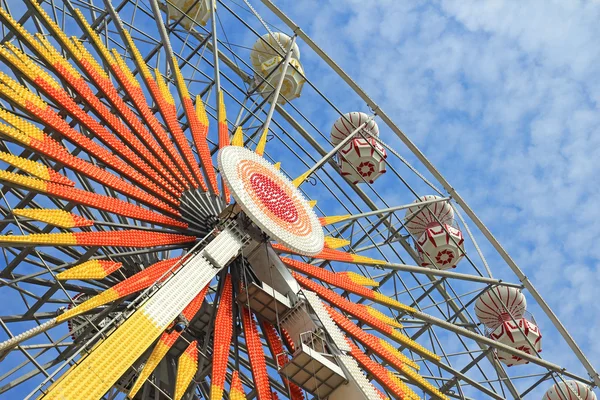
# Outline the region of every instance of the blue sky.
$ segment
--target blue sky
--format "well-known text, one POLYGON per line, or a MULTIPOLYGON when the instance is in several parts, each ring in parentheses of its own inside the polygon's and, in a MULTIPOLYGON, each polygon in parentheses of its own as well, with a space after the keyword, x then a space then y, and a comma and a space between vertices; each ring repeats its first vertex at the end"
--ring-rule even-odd
MULTIPOLYGON (((600 327, 600 308, 595 295, 600 279, 595 241, 599 234, 597 203, 600 142, 598 103, 600 99, 598 25, 600 3, 573 1, 432 1, 286 1, 276 3, 352 76, 436 165, 485 222, 533 282, 596 367, 600 366, 600 349, 596 333, 600 327)), ((335 96, 337 82, 331 83, 331 71, 316 62, 315 68, 305 68, 319 87, 325 87, 336 103, 357 106, 342 96, 335 96)), ((556 333, 547 332, 543 357, 559 363, 570 364, 555 347, 556 333)), ((383 128, 381 137, 405 155, 403 144, 383 128)), ((304 61, 310 64, 313 56, 302 46, 304 61)), ((511 277, 495 269, 495 275, 511 277)))

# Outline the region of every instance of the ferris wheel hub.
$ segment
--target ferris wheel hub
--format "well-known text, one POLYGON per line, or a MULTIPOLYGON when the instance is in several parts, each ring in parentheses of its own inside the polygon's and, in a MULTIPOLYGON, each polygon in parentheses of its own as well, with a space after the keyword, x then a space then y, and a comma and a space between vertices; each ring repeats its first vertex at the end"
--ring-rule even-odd
POLYGON ((219 169, 234 198, 244 212, 259 228, 273 239, 298 253, 306 255, 315 255, 323 250, 324 234, 318 218, 309 203, 302 194, 285 175, 272 164, 254 152, 242 147, 229 146, 220 150, 218 157, 219 169))

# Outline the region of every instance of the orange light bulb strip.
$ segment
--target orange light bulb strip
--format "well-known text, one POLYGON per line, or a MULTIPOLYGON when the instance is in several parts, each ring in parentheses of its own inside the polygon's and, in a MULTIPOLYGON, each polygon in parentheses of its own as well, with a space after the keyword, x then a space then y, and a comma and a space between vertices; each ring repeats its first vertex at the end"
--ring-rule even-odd
POLYGON ((152 211, 122 200, 93 193, 82 190, 49 183, 47 187, 46 193, 79 204, 88 206, 138 220, 142 220, 160 225, 170 226, 182 228, 187 228, 187 224, 176 219, 162 215, 152 211))
POLYGON ((183 228, 187 228, 187 224, 169 217, 154 212, 131 203, 126 202, 122 200, 93 193, 82 190, 37 179, 5 171, 0 170, 0 180, 9 183, 32 190, 76 203, 138 220, 150 222, 160 225, 171 226, 183 228))
MULTIPOLYGON (((336 261, 348 263, 374 265, 385 265, 386 261, 379 260, 364 256, 345 252, 329 248, 325 248, 319 253, 312 256, 315 259, 322 259, 332 261, 336 261)), ((280 252, 297 254, 296 252, 280 244, 275 243, 271 246, 280 252)))
POLYGON ((374 291, 352 281, 347 275, 336 273, 296 260, 284 257, 280 257, 285 264, 296 271, 300 272, 309 276, 357 295, 374 301, 381 304, 392 306, 396 309, 408 312, 412 312, 417 311, 413 308, 405 305, 389 297, 374 291))
MULTIPOLYGON (((219 149, 223 148, 230 145, 229 132, 227 123, 226 108, 225 106, 223 92, 219 89, 217 96, 218 106, 218 143, 219 149)), ((222 179, 222 186, 224 195, 224 199, 226 203, 230 203, 230 195, 229 190, 222 179)))
MULTIPOLYGON (((12 54, 8 52, 6 48, 0 47, 0 56, 12 64, 32 80, 36 87, 54 101, 58 107, 67 112, 116 153, 122 156, 129 164, 116 157, 89 138, 74 129, 42 100, 31 92, 27 94, 28 88, 15 86, 17 94, 20 98, 18 102, 26 112, 35 116, 46 125, 59 132, 71 142, 97 156, 101 154, 111 159, 118 160, 118 165, 108 164, 115 169, 119 166, 130 174, 125 173, 125 175, 164 199, 172 203, 176 203, 175 199, 155 184, 147 176, 157 179, 153 174, 148 165, 144 162, 115 136, 79 107, 60 85, 23 53, 11 44, 6 44, 11 49, 12 54), (130 166, 134 165, 140 170, 144 171, 144 176, 130 166)), ((173 212, 173 210, 136 186, 132 186, 131 192, 145 202, 151 202, 153 206, 173 212)), ((13 79, 3 74, 2 79, 6 82, 13 79)), ((67 73, 62 64, 57 69, 67 73)), ((95 98, 95 93, 90 94, 95 98)))
MULTIPOLYGON (((212 189, 214 193, 218 194, 218 189, 216 177, 207 141, 208 127, 208 120, 204 106, 200 96, 196 96, 197 108, 195 108, 178 65, 177 59, 173 57, 174 74, 177 86, 180 90, 182 104, 184 109, 192 137, 198 153, 201 162, 212 189)), ((192 165, 195 166, 198 174, 200 170, 197 167, 196 162, 192 165)), ((192 158, 190 162, 196 159, 192 158)))
POLYGON ((252 372, 254 386, 257 394, 258 400, 271 400, 272 396, 271 387, 269 381, 269 376, 267 371, 264 351, 254 319, 249 309, 242 307, 242 318, 244 330, 244 335, 252 372))
POLYGON ((212 367, 211 383, 210 400, 220 400, 223 398, 229 353, 233 331, 232 289, 231 276, 228 274, 225 279, 223 286, 215 320, 213 342, 212 367))
POLYGON ((123 230, 121 231, 87 232, 77 232, 73 233, 77 241, 77 245, 86 246, 120 246, 138 248, 170 245, 194 242, 197 237, 185 235, 168 233, 137 230, 123 230))
POLYGON ((25 121, 21 118, 4 110, 0 110, 0 118, 10 123, 13 127, 6 125, 0 124, 0 133, 5 135, 18 142, 25 147, 45 157, 45 158, 54 160, 63 165, 86 176, 95 181, 126 195, 139 189, 113 174, 89 162, 83 160, 70 154, 64 146, 48 136, 36 126, 25 121))
POLYGON ((289 333, 285 328, 281 327, 280 329, 281 331, 282 339, 286 346, 287 346, 291 353, 295 353, 295 345, 289 333))
POLYGON ((387 371, 384 367, 374 361, 362 352, 350 339, 346 338, 347 341, 351 349, 350 354, 360 365, 366 372, 373 376, 373 378, 387 390, 393 394, 398 399, 411 399, 403 388, 397 382, 392 380, 387 371))
MULTIPOLYGON (((133 112, 125 103, 112 83, 110 79, 83 46, 80 43, 77 47, 81 52, 82 57, 78 60, 83 70, 119 112, 119 114, 126 122, 135 134, 131 139, 132 143, 136 143, 136 147, 142 156, 164 177, 180 192, 185 189, 176 178, 180 178, 183 182, 183 176, 178 177, 176 168, 171 168, 168 157, 150 133, 133 112), (151 150, 150 154, 147 149, 151 150)), ((78 9, 75 13, 84 26, 85 30, 108 64, 116 64, 116 60, 104 45, 97 33, 91 28, 78 9)))
MULTIPOLYGON (((173 194, 178 194, 172 186, 165 180, 165 176, 157 174, 157 171, 165 172, 166 171, 141 142, 121 121, 109 108, 104 105, 84 79, 68 62, 60 53, 44 36, 36 34, 37 41, 45 48, 40 53, 58 76, 67 82, 79 95, 83 102, 89 106, 129 147, 135 150, 137 154, 132 153, 128 148, 124 150, 130 158, 136 161, 135 165, 173 194), (142 156, 147 162, 151 164, 152 168, 137 156, 142 156)), ((72 39, 70 48, 75 50, 71 52, 73 57, 87 75, 105 94, 107 98, 112 98, 113 103, 119 101, 124 104, 114 88, 109 78, 81 43, 76 39, 72 39), (111 87, 113 92, 108 93, 111 87)), ((48 82, 49 77, 45 74, 38 75, 48 82)), ((126 106, 121 109, 128 109, 126 106)), ((167 172, 166 176, 171 177, 167 172)))
POLYGON ((339 295, 331 290, 302 276, 293 271, 292 274, 299 284, 304 287, 317 293, 323 299, 343 311, 391 338, 397 342, 411 348, 415 352, 428 358, 439 360, 441 357, 428 350, 408 337, 372 315, 363 308, 339 295))
MULTIPOLYGON (((132 98, 153 132, 166 149, 186 178, 187 182, 193 186, 198 187, 191 172, 180 154, 176 149, 173 142, 163 128, 161 124, 151 111, 146 102, 145 96, 139 84, 134 84, 135 79, 128 79, 129 83, 129 88, 132 92, 133 96, 132 98)), ((124 31, 123 33, 136 65, 152 97, 157 105, 164 100, 161 92, 157 83, 152 76, 148 67, 128 32, 124 31)), ((127 74, 128 66, 123 62, 118 64, 126 75, 127 74)), ((167 119, 159 105, 159 110, 165 123, 167 119)), ((117 51, 113 51, 114 56, 117 51)), ((131 77, 133 76, 129 70, 131 77)))
POLYGON ((136 230, 123 230, 121 231, 81 232, 58 233, 19 235, 0 235, 0 244, 10 244, 11 246, 28 245, 57 246, 108 246, 141 248, 194 242, 196 238, 191 236, 167 233, 136 230))
MULTIPOLYGON (((53 110, 37 96, 30 92, 24 87, 19 85, 6 75, 0 72, 0 80, 4 83, 15 83, 11 89, 7 86, 0 86, 0 91, 22 106, 24 110, 52 129, 62 134, 67 139, 115 170, 126 176, 139 185, 132 185, 118 178, 114 180, 107 179, 107 186, 111 187, 127 196, 141 201, 156 208, 177 215, 177 211, 145 192, 141 187, 153 188, 152 192, 161 191, 155 185, 125 162, 103 147, 75 130, 53 110)), ((105 171, 106 174, 112 175, 105 171)))
MULTIPOLYGON (((165 155, 168 155, 168 165, 176 174, 180 182, 183 182, 184 186, 189 187, 190 185, 188 168, 161 124, 149 107, 144 92, 139 83, 121 56, 113 49, 112 53, 117 63, 110 65, 114 74, 120 85, 131 99, 141 115, 146 124, 150 130, 158 140, 162 148, 166 150, 165 155)), ((136 64, 143 61, 140 54, 128 33, 125 33, 128 45, 132 48, 132 50, 136 64)), ((155 83, 150 75, 147 79, 142 72, 143 80, 155 83)), ((143 67, 147 70, 145 63, 143 67)))
MULTIPOLYGON (((155 69, 155 77, 160 93, 155 99, 168 128, 175 141, 181 153, 186 159, 196 181, 204 191, 208 190, 201 173, 198 162, 193 154, 187 138, 182 130, 177 117, 177 111, 174 100, 166 82, 163 77, 157 69, 155 69)), ((173 65, 177 65, 176 59, 173 65)))
MULTIPOLYGON (((289 358, 284 350, 282 342, 274 326, 266 321, 262 321, 261 324, 263 333, 271 352, 273 359, 275 359, 279 368, 283 367, 289 360, 289 358)), ((302 389, 282 376, 282 380, 285 386, 289 388, 291 400, 304 400, 304 395, 302 389)))
MULTIPOLYGON (((324 306, 336 324, 355 339, 357 340, 387 362, 401 373, 405 368, 404 361, 398 358, 396 354, 391 352, 386 348, 381 345, 381 339, 373 335, 369 334, 355 324, 339 312, 335 311, 332 307, 326 305, 324 306)), ((415 368, 419 368, 417 364, 411 361, 411 367, 415 368)))
MULTIPOLYGON (((53 36, 79 65, 88 76, 104 93, 130 125, 142 129, 135 132, 145 140, 147 145, 158 155, 165 154, 150 135, 145 135, 146 131, 115 90, 109 77, 91 55, 76 38, 70 40, 59 27, 38 4, 34 4, 39 16, 45 20, 46 24, 54 34, 53 36)), ((21 35, 28 41, 49 64, 54 66, 58 62, 72 77, 79 76, 78 72, 58 53, 43 36, 36 35, 38 39, 45 49, 41 49, 38 43, 32 40, 32 36, 26 32, 21 35)), ((84 26, 91 39, 99 49, 99 54, 105 58, 105 62, 110 65, 116 62, 110 57, 110 53, 103 44, 98 36, 91 28, 79 10, 75 10, 75 15, 84 26)), ((172 180, 170 172, 177 169, 165 169, 156 164, 154 158, 148 158, 149 162, 155 166, 179 191, 182 187, 172 180)), ((19 26, 17 22, 13 20, 11 24, 19 26)))
MULTIPOLYGON (((194 123, 190 123, 192 133, 198 153, 204 169, 208 177, 209 182, 213 191, 217 195, 219 195, 219 190, 215 170, 213 166, 212 158, 208 144, 207 138, 209 126, 209 122, 205 107, 201 97, 197 95, 196 100, 196 118, 191 117, 194 123)), ((188 104, 187 100, 184 104, 188 104)))
POLYGON ((388 398, 382 391, 375 387, 374 388, 375 390, 379 396, 382 400, 389 400, 389 396, 388 398))
MULTIPOLYGON (((168 180, 180 190, 184 189, 183 185, 178 184, 172 180, 173 175, 177 179, 179 183, 184 183, 185 179, 181 174, 155 139, 132 111, 125 103, 108 77, 101 69, 97 69, 99 76, 95 82, 97 86, 103 90, 106 96, 119 111, 121 115, 132 129, 142 140, 146 145, 160 160, 167 168, 163 170, 169 176, 168 180)), ((111 53, 105 46, 100 37, 91 27, 83 15, 80 10, 76 9, 74 15, 83 26, 85 31, 98 51, 98 53, 109 67, 120 83, 124 79, 129 84, 130 80, 129 76, 125 77, 123 73, 119 68, 119 62, 123 60, 114 56, 111 53)), ((130 77, 136 82, 133 76, 130 77)), ((86 65, 81 65, 85 69, 86 65)), ((95 77, 90 76, 93 80, 95 77)))

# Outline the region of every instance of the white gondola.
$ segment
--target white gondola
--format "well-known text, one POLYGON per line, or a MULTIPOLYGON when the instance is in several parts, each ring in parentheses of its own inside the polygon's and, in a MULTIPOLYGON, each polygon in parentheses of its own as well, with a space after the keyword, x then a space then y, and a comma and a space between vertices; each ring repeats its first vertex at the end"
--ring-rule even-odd
POLYGON ((182 26, 187 29, 191 29, 194 23, 198 25, 205 26, 210 17, 211 11, 211 0, 166 0, 169 19, 172 20, 179 21, 182 26))
POLYGON ((303 86, 305 82, 303 69, 300 60, 300 53, 298 45, 294 42, 292 46, 292 40, 288 35, 277 32, 272 35, 267 33, 256 41, 252 49, 250 57, 252 65, 257 74, 255 78, 258 89, 263 97, 267 97, 273 92, 279 81, 283 72, 283 61, 287 52, 291 49, 292 53, 288 68, 286 70, 284 79, 278 99, 278 104, 283 104, 300 96, 303 86))
MULTIPOLYGON (((542 335, 538 327, 535 323, 524 318, 514 321, 505 321, 490 334, 490 338, 498 342, 509 346, 513 348, 524 352, 528 354, 533 355, 542 351, 541 344, 542 335)), ((495 351, 498 359, 507 366, 520 365, 530 363, 526 360, 499 349, 495 351)))
POLYGON ((426 201, 441 199, 441 197, 433 195, 425 195, 414 201, 416 205, 407 209, 405 216, 406 221, 405 225, 409 232, 416 237, 419 237, 427 228, 431 223, 437 223, 450 224, 454 218, 454 212, 449 202, 447 201, 440 201, 424 205, 419 205, 418 203, 426 201))
POLYGON ((590 387, 580 382, 572 380, 565 380, 554 384, 545 394, 542 400, 596 400, 597 398, 590 387))
POLYGON ((477 300, 475 304, 475 313, 480 322, 489 328, 495 329, 505 321, 513 320, 518 320, 522 318, 526 310, 527 304, 524 294, 517 288, 502 286, 497 286, 483 293, 477 300))
POLYGON ((364 123, 367 122, 367 123, 358 134, 355 134, 356 137, 361 137, 368 138, 372 136, 379 137, 379 129, 377 124, 374 119, 369 120, 369 115, 361 112, 351 112, 344 114, 336 120, 332 127, 330 135, 330 139, 334 147, 339 144, 339 143, 353 132, 364 123))
POLYGON ((372 183, 386 172, 386 161, 387 154, 385 149, 373 138, 366 139, 360 138, 355 138, 342 147, 338 154, 338 164, 342 175, 354 184, 365 182, 372 183))
POLYGON ((443 270, 455 268, 465 254, 464 243, 464 239, 461 231, 447 224, 442 225, 438 223, 433 223, 423 232, 417 241, 416 248, 421 261, 421 266, 443 270))

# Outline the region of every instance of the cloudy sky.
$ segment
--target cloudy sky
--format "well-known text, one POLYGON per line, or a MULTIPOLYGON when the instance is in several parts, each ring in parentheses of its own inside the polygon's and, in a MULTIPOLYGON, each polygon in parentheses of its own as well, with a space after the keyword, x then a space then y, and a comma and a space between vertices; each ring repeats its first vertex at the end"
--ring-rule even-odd
MULTIPOLYGON (((600 283, 599 254, 595 247, 600 233, 600 213, 597 208, 600 149, 600 81, 600 42, 600 2, 562 1, 384 1, 347 0, 307 1, 284 0, 277 4, 348 72, 420 147, 498 237, 558 315, 597 369, 600 365, 600 345, 596 339, 600 324, 600 307, 595 294, 600 283)), ((555 334, 548 332, 544 355, 561 357, 550 350, 555 334)), ((383 138, 400 149, 403 145, 389 133, 383 138)), ((311 78, 320 81, 317 73, 311 69, 311 78)))
MULTIPOLYGON (((561 319, 596 368, 600 370, 600 346, 596 337, 600 326, 600 307, 595 295, 600 285, 599 262, 600 256, 595 247, 600 234, 600 212, 597 207, 600 151, 600 81, 600 42, 600 1, 483 1, 313 0, 280 0, 276 3, 349 73, 427 155, 497 236, 561 319)), ((319 75, 319 65, 300 43, 312 80, 329 95, 337 92, 328 70, 319 75)), ((546 330, 544 356, 562 365, 561 355, 551 348, 557 335, 546 330)), ((382 131, 383 139, 402 152, 403 145, 388 131, 382 131)), ((337 104, 344 105, 345 98, 334 98, 337 104)))

